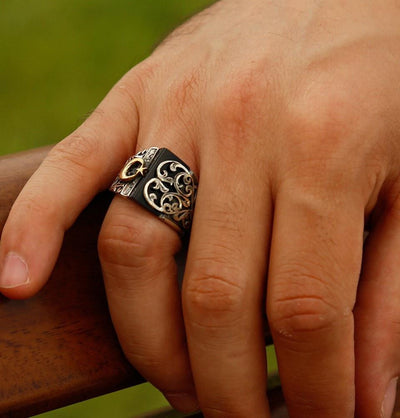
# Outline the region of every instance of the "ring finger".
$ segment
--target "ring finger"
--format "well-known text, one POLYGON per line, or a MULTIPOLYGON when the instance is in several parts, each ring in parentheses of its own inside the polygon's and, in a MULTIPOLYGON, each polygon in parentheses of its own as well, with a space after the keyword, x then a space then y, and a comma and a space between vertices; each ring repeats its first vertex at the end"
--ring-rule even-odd
MULTIPOLYGON (((112 318, 123 349, 128 358, 141 374, 162 391, 173 406, 187 412, 197 409, 197 401, 188 356, 180 302, 175 256, 180 247, 180 238, 176 231, 135 202, 116 196, 105 219, 99 239, 99 251, 112 318)), ((160 200, 157 199, 155 207, 162 208, 162 198, 166 199, 167 205, 172 205, 177 202, 178 188, 169 194, 165 191, 170 187, 174 188, 179 180, 179 168, 169 166, 171 157, 159 150, 149 164, 149 151, 142 157, 133 158, 133 165, 127 163, 125 174, 119 174, 121 184, 135 191, 137 200, 146 206, 146 197, 160 193, 160 200), (156 186, 148 192, 140 191, 143 184, 150 185, 153 181, 156 186), (168 171, 168 178, 163 178, 164 170, 168 171), (134 166, 145 161, 146 165, 134 166), (153 172, 151 167, 157 167, 157 171, 153 172)), ((146 143, 153 136, 149 135, 146 143)), ((188 156, 188 161, 194 158, 188 156)))

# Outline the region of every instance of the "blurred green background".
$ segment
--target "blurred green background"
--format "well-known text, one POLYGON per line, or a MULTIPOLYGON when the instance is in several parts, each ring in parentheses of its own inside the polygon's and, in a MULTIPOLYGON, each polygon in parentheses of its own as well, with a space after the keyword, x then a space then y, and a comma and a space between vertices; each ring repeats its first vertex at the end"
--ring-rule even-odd
MULTIPOLYGON (((154 0, 148 1, 130 0, 85 0, 43 0, 39 2, 30 0, 9 0, 0 4, 0 155, 57 142, 74 130, 93 109, 117 80, 134 65, 149 55, 156 44, 175 27, 197 11, 211 4, 213 0, 154 0)), ((164 398, 149 383, 45 414, 40 417, 54 418, 81 417, 114 418, 133 417, 166 405, 164 398)), ((272 348, 268 350, 272 372, 276 371, 276 364, 272 348)))
POLYGON ((176 26, 197 11, 212 3, 212 0, 153 0, 149 1, 143 0, 40 0, 9 0, 0 2, 0 155, 45 144, 57 142, 73 130, 98 103, 117 80, 129 69, 148 55, 156 44, 176 26))

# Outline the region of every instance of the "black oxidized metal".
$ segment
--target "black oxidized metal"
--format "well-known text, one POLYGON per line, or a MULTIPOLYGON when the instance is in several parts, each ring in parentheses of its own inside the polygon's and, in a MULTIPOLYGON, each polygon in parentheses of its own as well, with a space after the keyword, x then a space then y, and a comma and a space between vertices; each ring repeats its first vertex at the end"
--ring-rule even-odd
POLYGON ((154 147, 140 152, 129 159, 111 186, 110 190, 135 201, 181 232, 187 231, 191 224, 197 189, 197 180, 194 174, 186 164, 168 149, 154 147))

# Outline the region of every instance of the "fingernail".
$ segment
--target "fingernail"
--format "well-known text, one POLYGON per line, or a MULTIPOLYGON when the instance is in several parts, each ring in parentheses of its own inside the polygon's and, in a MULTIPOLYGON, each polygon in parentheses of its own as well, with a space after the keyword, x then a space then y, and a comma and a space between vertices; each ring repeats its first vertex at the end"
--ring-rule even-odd
POLYGON ((191 413, 199 410, 199 404, 196 397, 191 394, 187 393, 175 393, 171 394, 165 394, 166 397, 171 405, 176 409, 184 413, 191 413))
POLYGON ((28 283, 29 279, 28 268, 26 262, 18 254, 14 253, 9 253, 5 258, 3 266, 3 270, 0 276, 0 288, 8 289, 15 288, 28 283))
POLYGON ((382 407, 382 415, 384 418, 388 418, 392 417, 392 415, 396 399, 397 385, 398 378, 396 377, 391 380, 388 386, 383 400, 382 407))

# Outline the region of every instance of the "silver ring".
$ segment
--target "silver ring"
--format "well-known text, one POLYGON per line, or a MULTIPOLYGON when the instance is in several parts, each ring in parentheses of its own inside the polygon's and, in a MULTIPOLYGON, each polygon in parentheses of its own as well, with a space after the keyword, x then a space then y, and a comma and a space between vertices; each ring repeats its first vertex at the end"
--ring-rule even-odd
POLYGON ((196 176, 184 162, 166 148, 151 147, 140 152, 128 159, 124 166, 110 187, 110 191, 123 196, 132 199, 157 216, 177 231, 182 234, 189 230, 191 225, 196 197, 198 184, 196 176))

